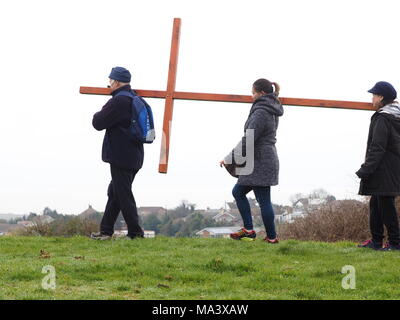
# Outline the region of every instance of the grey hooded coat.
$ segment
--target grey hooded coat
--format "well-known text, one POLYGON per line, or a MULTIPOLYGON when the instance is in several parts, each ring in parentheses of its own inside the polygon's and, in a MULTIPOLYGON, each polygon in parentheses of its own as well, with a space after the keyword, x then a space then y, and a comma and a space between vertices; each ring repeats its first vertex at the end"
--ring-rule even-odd
POLYGON ((233 150, 225 157, 224 162, 230 164, 245 165, 245 167, 239 168, 238 175, 238 184, 249 186, 273 186, 278 184, 279 168, 279 161, 275 145, 276 141, 276 133, 279 121, 279 117, 283 115, 283 108, 275 93, 271 93, 263 96, 254 101, 247 120, 244 127, 245 135, 233 150), (246 154, 246 146, 248 150, 246 154), (243 159, 239 158, 246 157, 243 159))

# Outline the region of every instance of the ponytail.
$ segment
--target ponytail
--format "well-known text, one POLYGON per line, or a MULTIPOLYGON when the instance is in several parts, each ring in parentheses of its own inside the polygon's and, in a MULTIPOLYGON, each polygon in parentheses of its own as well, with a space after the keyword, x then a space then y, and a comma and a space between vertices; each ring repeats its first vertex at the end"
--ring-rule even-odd
POLYGON ((273 85, 275 89, 274 92, 276 95, 277 96, 279 96, 280 90, 280 85, 276 82, 272 82, 272 86, 273 85))
POLYGON ((261 78, 261 79, 256 80, 253 84, 253 87, 255 91, 260 93, 264 92, 266 94, 274 93, 278 96, 280 91, 280 87, 278 83, 274 82, 270 82, 269 80, 261 78))

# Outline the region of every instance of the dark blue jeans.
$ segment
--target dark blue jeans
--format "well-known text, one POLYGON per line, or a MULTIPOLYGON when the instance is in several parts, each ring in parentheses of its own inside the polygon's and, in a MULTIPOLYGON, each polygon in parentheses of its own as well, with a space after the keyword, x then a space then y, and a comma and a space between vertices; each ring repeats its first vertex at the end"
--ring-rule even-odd
POLYGON ((253 189, 256 199, 260 206, 262 219, 266 230, 267 236, 270 239, 275 239, 276 235, 274 218, 275 218, 270 195, 270 187, 246 186, 236 184, 232 190, 232 194, 236 201, 236 203, 244 223, 244 228, 251 230, 253 229, 253 225, 250 206, 249 202, 246 196, 253 189))

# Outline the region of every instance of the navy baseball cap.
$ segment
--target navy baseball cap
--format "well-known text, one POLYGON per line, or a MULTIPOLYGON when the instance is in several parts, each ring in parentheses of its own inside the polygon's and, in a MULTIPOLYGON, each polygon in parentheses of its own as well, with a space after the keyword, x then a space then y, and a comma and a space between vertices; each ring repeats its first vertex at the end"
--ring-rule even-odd
POLYGON ((397 95, 397 93, 395 89, 390 83, 384 81, 380 81, 376 83, 374 87, 367 91, 370 93, 380 95, 384 97, 386 99, 392 100, 396 99, 397 95))

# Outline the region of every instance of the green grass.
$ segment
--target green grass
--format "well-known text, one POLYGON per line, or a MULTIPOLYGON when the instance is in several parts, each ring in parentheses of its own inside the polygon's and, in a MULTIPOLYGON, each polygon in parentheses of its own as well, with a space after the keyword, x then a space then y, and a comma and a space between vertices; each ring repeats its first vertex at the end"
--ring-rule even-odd
POLYGON ((267 299, 400 299, 400 252, 377 252, 372 250, 355 248, 354 243, 344 242, 335 243, 284 241, 277 245, 269 245, 259 240, 252 242, 244 242, 227 239, 202 239, 157 237, 152 239, 97 241, 81 237, 65 238, 17 237, 0 237, 0 299, 145 299, 149 300, 184 299, 246 299, 250 300, 267 299), (41 286, 42 278, 47 276, 41 272, 44 265, 51 265, 56 268, 56 290, 44 290, 41 286), (342 280, 345 275, 340 272, 345 265, 353 265, 356 271, 356 288, 348 291, 342 288, 342 280), (50 254, 50 258, 39 258, 41 248, 50 254))

